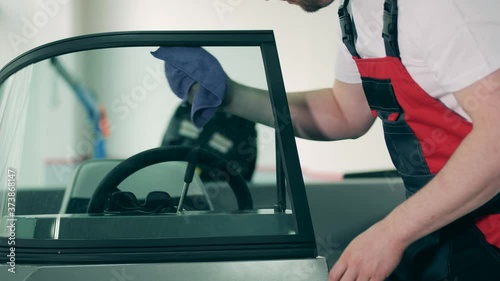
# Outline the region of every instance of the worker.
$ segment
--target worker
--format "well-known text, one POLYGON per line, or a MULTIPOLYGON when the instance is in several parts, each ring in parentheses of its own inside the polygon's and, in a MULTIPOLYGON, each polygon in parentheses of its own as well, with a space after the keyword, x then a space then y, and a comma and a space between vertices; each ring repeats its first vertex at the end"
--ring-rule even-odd
MULTIPOLYGON (((357 138, 365 134, 377 117, 382 120, 387 146, 392 160, 404 182, 408 198, 383 219, 359 235, 348 245, 330 272, 329 281, 377 281, 500 280, 500 51, 500 18, 497 14, 500 4, 497 0, 443 0, 439 1, 425 0, 344 0, 339 5, 339 42, 336 61, 336 77, 332 88, 288 94, 290 110, 296 135, 303 138, 318 140, 336 140, 357 138)), ((267 92, 249 87, 228 79, 227 92, 221 109, 253 121, 273 126, 273 115, 267 92)), ((313 12, 331 4, 333 0, 288 0, 289 3, 298 5, 308 12, 313 12)), ((195 93, 199 84, 194 84, 190 93, 195 93)))

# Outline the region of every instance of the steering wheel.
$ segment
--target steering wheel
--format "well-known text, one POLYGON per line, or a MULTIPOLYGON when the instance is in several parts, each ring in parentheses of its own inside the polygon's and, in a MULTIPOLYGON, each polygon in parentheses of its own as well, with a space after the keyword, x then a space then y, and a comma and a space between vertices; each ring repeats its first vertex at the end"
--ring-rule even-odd
POLYGON ((144 151, 130 157, 122 162, 109 172, 99 184, 91 198, 87 209, 87 213, 104 213, 105 208, 108 197, 115 192, 120 191, 117 187, 124 180, 134 173, 142 169, 155 164, 172 161, 201 162, 209 165, 213 171, 218 171, 214 176, 214 180, 223 180, 227 181, 233 192, 236 198, 239 210, 249 210, 253 209, 253 203, 251 194, 245 181, 238 171, 231 169, 232 165, 227 160, 213 153, 203 149, 184 146, 172 146, 168 147, 160 147, 144 151))

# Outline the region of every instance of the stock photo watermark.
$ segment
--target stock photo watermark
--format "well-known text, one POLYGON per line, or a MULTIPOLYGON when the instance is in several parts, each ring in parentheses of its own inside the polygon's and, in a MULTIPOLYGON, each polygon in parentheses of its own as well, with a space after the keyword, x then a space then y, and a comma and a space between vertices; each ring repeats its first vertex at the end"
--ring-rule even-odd
POLYGON ((45 28, 50 22, 54 18, 59 14, 63 7, 69 3, 69 0, 37 0, 38 9, 30 17, 21 17, 22 26, 20 30, 16 32, 11 31, 7 35, 7 37, 11 46, 15 51, 19 51, 22 45, 28 44, 32 40, 39 34, 41 30, 45 28))
MULTIPOLYGON (((144 69, 144 75, 137 86, 131 87, 129 91, 118 96, 110 103, 110 113, 118 118, 114 121, 108 119, 107 129, 112 133, 115 126, 120 122, 124 122, 131 115, 133 111, 138 110, 142 104, 149 98, 150 94, 166 83, 164 69, 159 65, 155 68, 149 66, 144 69)), ((91 132, 84 128, 80 133, 80 138, 75 145, 66 145, 65 164, 51 167, 59 182, 63 182, 66 176, 70 174, 73 170, 72 162, 85 160, 92 156, 96 134, 91 132)))
POLYGON ((226 18, 227 13, 233 12, 235 9, 242 5, 245 1, 246 0, 215 0, 212 5, 220 20, 225 20, 226 18))
POLYGON ((122 269, 121 267, 121 271, 116 270, 118 269, 113 269, 111 272, 113 276, 110 281, 132 281, 136 279, 136 276, 130 275, 126 273, 126 269, 124 266, 122 269))
POLYGON ((17 173, 15 169, 9 168, 7 171, 7 190, 8 188, 7 197, 7 225, 8 241, 7 243, 10 247, 8 251, 10 253, 7 255, 8 261, 8 268, 7 270, 11 273, 15 273, 16 267, 16 221, 15 217, 16 209, 16 199, 17 177, 17 173))

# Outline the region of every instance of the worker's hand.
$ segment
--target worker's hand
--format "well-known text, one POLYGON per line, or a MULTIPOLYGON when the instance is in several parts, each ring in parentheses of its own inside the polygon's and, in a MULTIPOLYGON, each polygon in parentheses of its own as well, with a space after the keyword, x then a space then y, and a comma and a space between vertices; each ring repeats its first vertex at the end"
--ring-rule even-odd
POLYGON ((330 272, 329 281, 383 281, 392 273, 399 263, 406 247, 406 243, 397 240, 400 240, 394 232, 389 228, 384 226, 384 222, 379 222, 354 239, 348 246, 330 272))
MULTIPOLYGON (((230 77, 226 75, 227 79, 227 91, 225 96, 220 107, 223 110, 226 106, 230 104, 233 98, 235 84, 236 84, 230 77)), ((191 87, 188 94, 188 101, 191 105, 192 104, 194 97, 196 93, 200 87, 200 83, 194 83, 191 87)))
POLYGON ((194 83, 191 87, 188 93, 188 101, 191 105, 193 103, 194 97, 196 93, 200 87, 200 84, 198 83, 194 83))

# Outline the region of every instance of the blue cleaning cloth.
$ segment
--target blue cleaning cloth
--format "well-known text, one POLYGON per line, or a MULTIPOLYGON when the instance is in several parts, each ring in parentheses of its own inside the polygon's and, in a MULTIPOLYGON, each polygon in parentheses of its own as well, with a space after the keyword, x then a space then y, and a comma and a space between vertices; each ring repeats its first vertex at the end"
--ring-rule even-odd
POLYGON ((201 128, 207 124, 214 115, 221 104, 225 96, 227 88, 226 74, 217 59, 201 47, 161 47, 150 54, 159 59, 165 61, 165 65, 166 77, 173 92, 184 101, 187 101, 190 88, 197 82, 201 86, 195 94, 192 104, 191 119, 195 126, 201 128))

